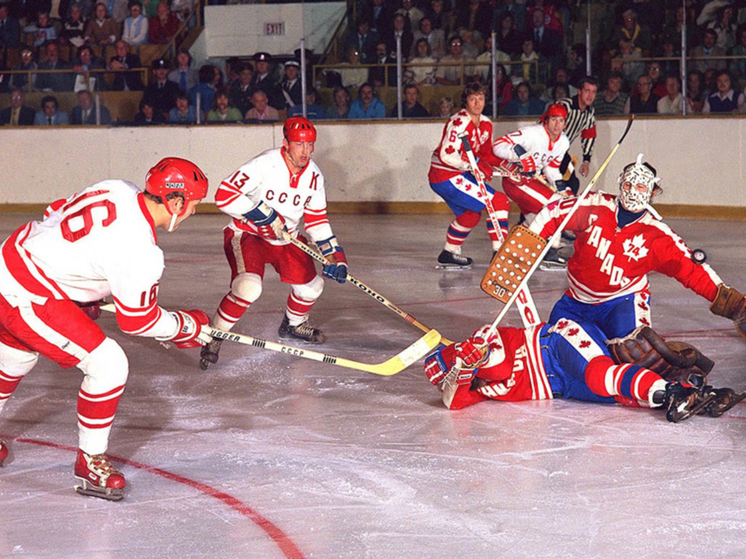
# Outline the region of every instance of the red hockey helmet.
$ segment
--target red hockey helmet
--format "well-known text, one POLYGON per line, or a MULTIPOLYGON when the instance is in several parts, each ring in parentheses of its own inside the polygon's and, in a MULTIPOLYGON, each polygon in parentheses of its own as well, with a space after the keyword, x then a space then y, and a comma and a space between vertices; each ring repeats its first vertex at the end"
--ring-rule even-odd
POLYGON ((565 106, 560 103, 551 103, 547 108, 545 112, 542 116, 542 122, 546 123, 550 117, 555 116, 559 116, 565 119, 568 117, 568 112, 565 106))
POLYGON ((316 130, 311 121, 303 117, 289 117, 285 123, 283 129, 284 138, 288 141, 303 142, 316 142, 316 130))
POLYGON ((184 212, 188 203, 193 200, 200 200, 206 197, 208 189, 208 179, 198 166, 188 160, 172 157, 163 159, 150 169, 146 177, 146 191, 165 200, 166 196, 174 192, 182 193, 184 197, 184 212))

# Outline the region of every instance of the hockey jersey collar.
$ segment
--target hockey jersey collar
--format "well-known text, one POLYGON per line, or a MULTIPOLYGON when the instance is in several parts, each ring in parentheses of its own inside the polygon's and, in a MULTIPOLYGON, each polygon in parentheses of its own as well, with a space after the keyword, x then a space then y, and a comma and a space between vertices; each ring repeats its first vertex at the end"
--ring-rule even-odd
POLYGON ((291 189, 296 189, 298 186, 300 178, 309 166, 310 162, 309 158, 309 163, 300 170, 297 174, 293 174, 288 164, 286 156, 286 151, 285 147, 281 147, 281 155, 284 163, 288 171, 289 175, 290 182, 289 184, 291 189))
POLYGON ((137 201, 140 208, 146 220, 150 226, 154 241, 157 245, 157 236, 155 224, 153 219, 151 215, 146 206, 143 193, 139 193, 137 196, 137 201))

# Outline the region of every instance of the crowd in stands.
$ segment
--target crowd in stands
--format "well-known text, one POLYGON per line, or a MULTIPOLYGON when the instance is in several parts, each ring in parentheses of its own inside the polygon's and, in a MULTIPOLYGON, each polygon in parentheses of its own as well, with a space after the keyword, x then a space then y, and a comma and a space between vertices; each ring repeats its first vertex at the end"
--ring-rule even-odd
MULTIPOLYGON (((447 117, 457 108, 447 96, 436 94, 438 86, 459 86, 475 80, 487 85, 492 83, 492 30, 495 34, 498 115, 521 117, 541 115, 548 104, 574 95, 586 69, 584 45, 572 43, 572 25, 580 19, 579 3, 566 0, 355 0, 355 19, 342 42, 343 62, 308 75, 306 95, 307 112, 310 119, 367 119, 447 117), (397 83, 397 52, 403 59, 403 95, 401 107, 380 100, 377 91, 397 83), (429 87, 428 98, 439 102, 423 106, 421 94, 429 87), (327 87, 324 95, 312 85, 327 87)), ((167 44, 190 11, 190 0, 107 0, 102 2, 62 0, 51 5, 15 0, 0 5, 0 92, 12 92, 9 123, 26 123, 29 113, 15 106, 25 90, 50 93, 33 113, 36 125, 89 122, 92 105, 102 123, 107 123, 95 94, 100 91, 143 91, 136 123, 271 122, 303 112, 299 59, 286 56, 279 62, 263 51, 250 57, 227 59, 224 74, 218 65, 205 64, 196 69, 188 50, 180 50, 172 60, 156 59, 150 66, 151 76, 132 69, 143 68, 137 49, 146 43, 167 44), (80 118, 71 118, 57 110, 56 92, 88 92, 79 99, 80 118), (8 68, 6 52, 18 48, 17 63, 8 68)), ((634 114, 681 114, 683 105, 689 114, 746 112, 746 0, 689 0, 686 9, 675 0, 618 0, 599 3, 605 16, 594 32, 593 66, 600 78, 594 108, 598 116, 634 114), (682 22, 687 21, 688 67, 685 99, 679 77, 682 22)), ((493 89, 488 86, 488 107, 493 89)))

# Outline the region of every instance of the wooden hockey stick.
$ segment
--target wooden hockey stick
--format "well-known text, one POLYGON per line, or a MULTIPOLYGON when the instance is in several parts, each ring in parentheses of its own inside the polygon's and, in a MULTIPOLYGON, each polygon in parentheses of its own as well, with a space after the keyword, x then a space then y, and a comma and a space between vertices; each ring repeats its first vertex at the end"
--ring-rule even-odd
MULTIPOLYGON (((425 332, 433 330, 402 309, 380 294, 348 273, 346 277, 347 281, 384 306, 409 322, 419 329, 425 332)), ((331 263, 325 256, 304 243, 299 239, 285 232, 285 239, 323 265, 327 265, 331 263)), ((446 345, 453 343, 452 341, 441 337, 441 344, 446 345)))
MULTIPOLYGON (((460 136, 472 173, 476 180, 487 211, 500 243, 504 242, 505 238, 499 226, 499 222, 480 170, 479 169, 472 149, 467 134, 460 136)), ((521 296, 517 300, 518 311, 525 328, 538 324, 540 321, 539 314, 529 290, 526 285, 522 290, 521 296)))
MULTIPOLYGON (((213 338, 231 341, 297 357, 357 370, 384 376, 392 376, 402 371, 423 357, 438 345, 441 339, 440 334, 435 330, 430 330, 422 337, 393 357, 381 363, 370 364, 314 351, 269 341, 259 338, 218 329, 208 325, 204 330, 213 338)), ((107 304, 100 307, 103 311, 116 312, 115 305, 107 304)))

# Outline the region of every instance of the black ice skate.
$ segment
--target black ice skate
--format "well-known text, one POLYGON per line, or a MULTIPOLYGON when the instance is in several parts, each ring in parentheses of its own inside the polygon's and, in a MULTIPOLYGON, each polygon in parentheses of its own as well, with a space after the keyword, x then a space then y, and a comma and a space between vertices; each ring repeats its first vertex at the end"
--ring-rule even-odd
POLYGON ((549 271, 559 270, 561 271, 566 269, 567 265, 567 260, 559 254, 558 250, 554 248, 550 248, 546 255, 538 267, 542 270, 549 271))
POLYGON ((704 412, 711 417, 719 417, 746 398, 746 392, 739 394, 730 388, 718 388, 706 387, 707 391, 715 397, 704 407, 704 412))
POLYGON ((120 501, 124 496, 125 478, 111 463, 106 454, 90 455, 85 453, 79 448, 74 470, 75 476, 82 484, 75 487, 75 491, 82 495, 97 497, 113 501, 120 501))
POLYGON ((4 441, 0 439, 0 467, 2 467, 4 462, 8 457, 9 453, 9 449, 4 441))
POLYGON ((470 269, 473 264, 473 259, 469 257, 466 257, 444 250, 440 254, 437 260, 438 264, 437 268, 444 269, 470 269))
POLYGON ((218 362, 219 356, 219 351, 223 340, 216 338, 203 346, 200 352, 200 367, 202 370, 206 370, 210 364, 214 364, 218 362))
POLYGON ((667 410, 666 415, 667 420, 674 423, 680 422, 690 418, 706 408, 716 397, 714 392, 705 390, 688 384, 683 384, 679 382, 673 382, 668 384, 662 398, 663 407, 667 410))
POLYGON ((300 324, 294 326, 289 324, 289 320, 286 314, 278 330, 279 337, 285 339, 290 338, 299 340, 313 344, 320 344, 326 342, 326 337, 320 329, 309 326, 306 320, 300 324))

